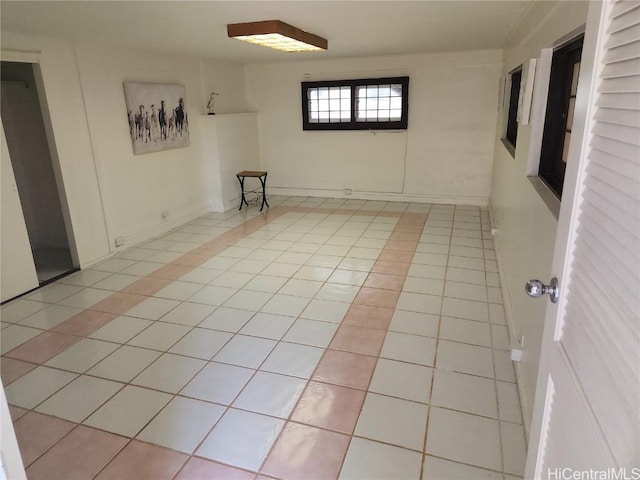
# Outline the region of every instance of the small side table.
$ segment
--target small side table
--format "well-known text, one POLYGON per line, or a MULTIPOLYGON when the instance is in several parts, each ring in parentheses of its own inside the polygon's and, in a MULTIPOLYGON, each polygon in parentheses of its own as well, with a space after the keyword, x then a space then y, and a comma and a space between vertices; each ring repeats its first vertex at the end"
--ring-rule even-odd
POLYGON ((242 171, 236 174, 236 175, 240 184, 241 190, 241 201, 239 210, 241 210, 243 205, 244 204, 248 206, 248 203, 245 196, 244 181, 246 177, 259 178, 262 188, 262 202, 260 210, 261 212, 265 206, 270 207, 266 199, 266 193, 265 189, 266 185, 267 171, 242 171))

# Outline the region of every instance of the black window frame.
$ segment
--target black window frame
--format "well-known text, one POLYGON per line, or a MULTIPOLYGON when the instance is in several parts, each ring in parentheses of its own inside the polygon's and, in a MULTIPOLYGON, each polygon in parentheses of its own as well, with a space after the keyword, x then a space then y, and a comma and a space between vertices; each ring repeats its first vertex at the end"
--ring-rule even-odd
POLYGON ((351 130, 406 130, 408 126, 409 79, 409 76, 402 77, 368 78, 362 79, 301 82, 302 118, 304 131, 351 130), (380 85, 388 85, 391 84, 402 84, 401 109, 401 120, 371 121, 356 121, 357 107, 356 89, 361 86, 380 85), (309 122, 308 90, 320 87, 351 87, 350 122, 309 122))
POLYGON ((521 65, 509 73, 510 82, 509 99, 507 118, 507 122, 504 134, 504 139, 513 150, 514 155, 517 143, 518 123, 517 117, 519 104, 523 69, 522 65, 521 65))
POLYGON ((584 39, 584 35, 580 35, 557 49, 553 53, 546 110, 541 149, 540 162, 538 172, 539 177, 553 192, 561 200, 566 169, 566 163, 562 160, 569 108, 570 104, 574 65, 580 62, 584 39))

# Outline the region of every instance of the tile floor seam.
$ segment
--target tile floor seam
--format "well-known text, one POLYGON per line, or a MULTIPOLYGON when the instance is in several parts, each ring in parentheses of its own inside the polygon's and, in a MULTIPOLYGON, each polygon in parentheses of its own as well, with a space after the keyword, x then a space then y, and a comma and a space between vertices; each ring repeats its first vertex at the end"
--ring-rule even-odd
MULTIPOLYGON (((245 411, 253 413, 257 413, 250 410, 246 410, 238 407, 233 407, 233 405, 255 376, 261 371, 260 369, 264 364, 267 360, 269 356, 277 347, 283 341, 282 339, 286 336, 287 332, 291 330, 295 322, 295 321, 290 324, 287 330, 282 336, 276 343, 260 364, 255 370, 243 386, 229 403, 226 407, 224 413, 220 417, 216 423, 211 427, 206 435, 202 439, 193 451, 192 455, 194 455, 206 440, 216 426, 224 416, 231 408, 235 408, 237 410, 245 411)), ((301 391, 300 395, 296 401, 295 405, 289 413, 287 418, 284 419, 284 423, 282 428, 280 432, 272 444, 271 447, 265 456, 262 462, 258 468, 255 472, 257 474, 259 473, 264 465, 267 461, 271 452, 275 446, 283 432, 284 428, 288 422, 291 422, 291 418, 304 392, 308 386, 312 379, 316 369, 322 358, 320 358, 309 378, 307 378, 304 386, 301 391)), ((259 414, 267 416, 274 418, 281 419, 281 417, 272 416, 264 413, 259 414)), ((234 335, 229 341, 237 335, 237 331, 234 335)), ((244 325, 245 325, 251 320, 252 316, 244 325)), ((333 335, 334 337, 337 332, 337 328, 333 335)), ((296 320, 300 318, 299 314, 296 318, 296 320)), ((295 377, 291 376, 291 378, 299 378, 295 377)), ((260 337, 254 337, 257 338, 262 338, 260 337)), ((241 330, 239 328, 238 332, 241 330)))
MULTIPOLYGON (((321 358, 305 386, 302 393, 298 399, 287 420, 287 422, 291 421, 291 416, 293 415, 297 408, 304 392, 308 387, 322 360, 321 358)), ((353 429, 349 435, 349 441, 342 457, 340 468, 338 471, 339 473, 342 469, 343 465, 346 458, 349 447, 351 440, 355 435, 355 430, 357 426, 358 420, 359 415, 356 417, 353 429)), ((273 443, 269 452, 265 457, 259 471, 260 473, 268 460, 271 453, 275 447, 284 429, 282 429, 278 437, 273 443)), ((365 391, 365 396, 363 399, 363 405, 369 390, 369 387, 373 377, 373 373, 375 370, 375 365, 371 375, 369 379, 367 387, 365 391)), ((325 352, 330 349, 331 344, 335 338, 338 333, 339 327, 334 333, 332 340, 328 343, 323 356, 327 353, 325 352)), ((340 325, 343 325, 344 319, 348 313, 347 311, 340 322, 340 325)), ((380 348, 381 349, 384 342, 383 338, 380 348)), ((362 411, 362 405, 360 408, 360 414, 362 411)), ((361 285, 359 291, 364 287, 361 285)), ((319 427, 313 426, 317 429, 319 427)), ((382 250, 384 252, 384 246, 382 250)), ((357 296, 354 297, 354 301, 357 296)), ((369 272, 367 276, 371 273, 369 272)), ((350 304, 353 306, 353 303, 350 304)))
MULTIPOLYGON (((438 317, 435 341, 434 352, 433 371, 427 400, 428 408, 429 408, 427 417, 423 439, 423 445, 421 454, 420 473, 420 479, 424 479, 424 467, 427 454, 428 440, 428 436, 433 405, 432 400, 433 391, 435 383, 435 373, 438 366, 438 349, 440 341, 440 334, 442 323, 442 313, 444 302, 444 294, 446 285, 447 271, 450 256, 452 233, 450 233, 447 251, 447 267, 445 267, 444 276, 442 284, 442 299, 440 303, 440 311, 438 317)), ((423 229, 423 236, 426 228, 426 223, 423 229)))
MULTIPOLYGON (((367 385, 366 392, 363 403, 361 407, 360 414, 356 420, 352 434, 344 456, 340 468, 339 472, 341 473, 344 467, 344 463, 348 454, 350 446, 352 442, 353 438, 364 438, 368 439, 367 437, 356 435, 356 431, 360 416, 362 414, 362 410, 365 401, 370 392, 370 388, 375 372, 376 367, 380 360, 380 355, 382 348, 384 344, 384 340, 383 338, 381 345, 379 352, 378 352, 376 364, 373 369, 367 385)), ((371 438, 369 440, 384 444, 387 444, 397 448, 405 449, 409 451, 414 451, 412 450, 400 445, 388 443, 380 440, 371 438)), ((405 273, 403 283, 403 287, 406 281, 408 270, 405 273)), ((396 304, 393 308, 395 311, 399 297, 396 300, 396 304)), ((425 223, 428 219, 428 214, 425 214, 425 223)), ((385 332, 385 338, 389 330, 388 326, 385 332)), ((425 426, 425 436, 428 429, 425 426)), ((420 472, 420 477, 422 477, 422 469, 420 472)), ((415 255, 415 248, 412 255, 415 255)), ((435 357, 434 359, 434 366, 435 364, 435 357)), ((428 406, 425 408, 429 408, 428 406)))
MULTIPOLYGON (((493 352, 493 339, 491 329, 489 329, 489 334, 491 338, 491 351, 492 357, 493 375, 492 379, 494 387, 494 393, 496 401, 497 412, 496 414, 497 418, 486 417, 472 413, 461 411, 459 412, 469 415, 478 416, 482 418, 489 418, 498 422, 498 430, 497 428, 499 442, 500 456, 502 468, 500 473, 504 475, 504 455, 500 423, 499 416, 500 418, 499 410, 497 388, 497 382, 494 357, 493 352)), ((441 406, 438 408, 441 408, 453 411, 458 411, 456 410, 441 406)), ((486 269, 485 272, 485 290, 487 289, 486 284, 486 269)), ((487 295, 487 308, 488 310, 489 300, 487 295)), ((456 460, 457 462, 464 463, 457 459, 456 460)), ((426 455, 426 444, 425 446, 425 457, 426 455)), ((438 344, 439 340, 440 335, 438 335, 438 344)), ((483 251, 483 260, 484 258, 484 249, 483 251)), ((477 468, 476 464, 471 466, 473 466, 477 468)), ((445 272, 445 280, 446 278, 446 270, 445 272)), ((486 466, 481 467, 486 469, 486 466)), ((455 221, 455 215, 454 217, 454 223, 455 221)))
MULTIPOLYGON (((498 434, 500 453, 500 457, 503 475, 505 471, 505 459, 502 430, 500 422, 500 407, 497 381, 497 372, 495 362, 495 356, 494 354, 495 346, 493 330, 490 325, 489 332, 493 371, 493 379, 494 393, 496 401, 496 414, 498 425, 498 434)), ((485 267, 485 288, 487 296, 487 309, 489 309, 489 300, 487 271, 485 267)), ((483 261, 486 265, 485 251, 483 247, 482 252, 483 261)), ((483 239, 483 245, 484 243, 484 235, 482 235, 483 239)), ((481 227, 481 232, 483 232, 482 225, 481 227)), ((490 314, 489 319, 490 321, 490 314)))
MULTIPOLYGON (((341 462, 340 469, 337 471, 339 472, 341 471, 348 451, 351 440, 355 435, 355 429, 357 425, 358 420, 356 417, 355 422, 353 429, 349 435, 350 439, 342 456, 342 460, 341 462)), ((302 394, 298 399, 298 404, 294 408, 291 413, 292 416, 294 413, 302 397, 302 394)), ((266 456, 260 471, 262 471, 262 468, 267 461, 268 461, 270 453, 266 456)), ((374 370, 375 372, 375 366, 374 369, 371 376, 368 383, 370 385, 371 382, 373 377, 373 372, 374 370)), ((344 320, 344 319, 348 313, 349 312, 347 312, 340 323, 341 324, 343 324, 344 320)), ((327 345, 327 350, 330 349, 330 346, 333 340, 327 345)), ((271 448, 273 449, 277 443, 278 439, 273 444, 271 448)), ((333 339, 334 339, 338 332, 338 328, 334 334, 333 339)), ((306 390, 311 380, 311 379, 307 382, 306 390)), ((367 386, 366 392, 370 391, 369 390, 369 386, 367 386)), ((361 286, 359 291, 360 291, 365 287, 361 286)), ((380 349, 381 347, 382 349, 382 343, 384 343, 384 339, 383 338, 380 349)), ((381 252, 384 251, 384 246, 381 252)), ((318 367, 319 366, 316 366, 316 371, 318 367)), ((309 378, 313 378, 313 375, 309 378)), ((353 306, 353 302, 351 305, 353 306)), ((282 431, 281 434, 279 435, 282 435, 282 431)), ((356 297, 357 299, 357 294, 356 297)), ((397 304, 397 299, 396 302, 397 304)), ((388 332, 388 327, 387 330, 388 332)))
MULTIPOLYGON (((25 471, 35 464, 38 460, 42 458, 51 450, 63 440, 76 430, 81 426, 85 428, 91 429, 114 435, 127 440, 127 441, 123 446, 118 452, 118 453, 125 448, 128 444, 135 439, 131 438, 103 430, 97 428, 84 425, 81 423, 75 423, 74 427, 72 428, 64 435, 52 444, 37 457, 32 460, 28 465, 24 464, 25 471)), ((35 412, 51 418, 59 418, 47 414, 43 414, 39 412, 35 412)), ((117 452, 112 459, 116 457, 117 452)), ((107 462, 105 466, 111 462, 107 462)))
MULTIPOLYGON (((41 406, 74 382, 78 380, 84 376, 83 374, 79 374, 76 378, 45 399, 32 409, 31 411, 39 413, 50 416, 54 418, 60 418, 63 420, 72 422, 78 425, 84 425, 83 421, 85 421, 105 404, 107 403, 114 397, 122 390, 128 386, 125 384, 121 385, 119 389, 116 391, 100 404, 86 416, 81 420, 77 422, 61 417, 54 416, 56 415, 40 412, 36 409, 41 406)), ((107 380, 113 383, 121 383, 119 382, 115 382, 111 380, 107 380)), ((97 378, 100 380, 105 380, 101 378, 97 378)))
MULTIPOLYGON (((291 419, 291 417, 295 411, 302 396, 304 392, 309 385, 312 380, 318 382, 323 383, 322 380, 314 379, 314 375, 318 368, 322 359, 325 355, 331 348, 331 343, 337 334, 338 330, 337 328, 334 332, 332 337, 326 347, 322 347, 324 350, 323 357, 317 362, 313 372, 311 373, 309 377, 305 379, 305 384, 295 404, 288 417, 284 421, 283 428, 288 423, 299 423, 291 419)), ((230 402, 229 406, 227 406, 225 412, 231 408, 231 406, 246 387, 253 377, 254 378, 258 371, 263 371, 260 370, 268 357, 274 350, 278 345, 285 343, 290 343, 298 345, 294 342, 288 342, 284 340, 285 335, 290 331, 296 321, 301 319, 302 312, 295 317, 294 316, 294 320, 289 326, 282 336, 276 342, 268 355, 264 358, 262 362, 254 371, 251 378, 247 381, 243 387, 238 393, 236 397, 230 402)), ((203 360, 205 362, 198 372, 195 373, 191 378, 191 380, 188 380, 178 392, 172 395, 171 400, 163 408, 159 410, 156 414, 157 415, 174 399, 180 395, 180 393, 184 387, 186 385, 205 368, 205 366, 214 361, 215 356, 206 360, 201 359, 203 358, 197 357, 193 357, 186 355, 176 354, 182 357, 189 358, 194 358, 199 360, 203 360)), ((442 307, 445 296, 443 291, 441 295, 440 306, 440 314, 438 317, 438 329, 437 334, 435 339, 436 341, 436 347, 434 350, 434 361, 433 370, 437 369, 436 368, 437 352, 437 347, 439 342, 440 334, 440 330, 442 322, 442 307)), ((163 354, 170 353, 169 350, 178 342, 196 328, 206 328, 204 327, 197 327, 205 320, 201 320, 198 324, 192 326, 192 328, 188 331, 173 344, 168 348, 161 352, 165 353, 163 354)), ((341 470, 342 468, 351 444, 351 439, 355 436, 358 438, 369 438, 365 436, 359 436, 352 432, 349 443, 347 446, 343 456, 340 468, 341 470)), ((492 361, 494 369, 494 373, 493 377, 496 397, 497 397, 497 379, 495 371, 495 355, 492 354, 492 361)), ((395 212, 388 216, 393 216, 398 218, 396 225, 393 231, 397 230, 399 231, 403 229, 402 228, 398 230, 398 226, 400 224, 402 217, 402 213, 399 215, 395 212)), ((368 380, 368 384, 366 389, 365 394, 369 393, 371 384, 375 370, 375 365, 368 380)), ((424 464, 424 458, 426 454, 426 436, 428 432, 428 419, 427 421, 427 425, 425 428, 425 440, 423 448, 424 452, 422 456, 424 464)), ((355 248, 355 242, 346 250, 344 254, 341 255, 341 258, 344 260, 350 251, 351 248, 355 248)), ((429 407, 431 403, 431 394, 432 396, 434 382, 432 380, 430 387, 428 403, 429 407)), ((271 451, 274 447, 276 445, 277 439, 271 445, 270 451, 266 455, 264 459, 263 464, 266 462, 269 457, 271 451)), ((204 436, 202 441, 207 438, 207 437, 211 431, 220 420, 224 414, 222 414, 214 424, 206 435, 204 436)), ((346 211, 339 211, 338 209, 334 209, 327 213, 327 216, 331 214, 338 213, 341 215, 346 211)), ((485 269, 485 292, 488 288, 488 278, 487 278, 489 271, 485 269)), ((391 238, 392 233, 387 239, 385 246, 380 250, 380 254, 385 250, 386 245, 393 241, 391 238)), ((453 233, 454 229, 451 229, 449 240, 449 256, 451 249, 451 240, 453 237, 453 233)), ((355 237, 357 243, 357 239, 363 238, 364 233, 368 230, 365 229, 359 233, 359 236, 355 237)), ((422 232, 420 235, 420 239, 424 234, 427 226, 424 222, 422 225, 422 232)), ((240 328, 238 331, 233 334, 225 344, 226 345, 234 337, 239 334, 240 328)), ((417 242, 413 248, 413 252, 412 257, 414 256, 417 251, 417 247, 420 242, 417 242)), ((384 336, 386 337, 388 332, 390 331, 390 321, 389 324, 384 331, 385 332, 384 336)), ((408 270, 403 273, 404 280, 403 284, 405 283, 408 275, 408 270)), ((298 298, 308 298, 307 305, 315 298, 315 296, 311 297, 303 297, 298 298)), ((163 317, 169 313, 169 311, 162 316, 158 319, 154 320, 154 324, 160 321, 163 317)), ((252 316, 245 322, 245 326, 255 315, 260 312, 254 312, 252 316)), ((377 358, 378 362, 380 359, 380 351, 379 349, 376 356, 375 354, 373 358, 377 358)), ((139 371, 138 376, 148 369, 151 364, 152 366, 155 361, 148 366, 140 372, 139 371)), ((238 239, 234 239, 232 243, 226 248, 229 248, 239 241, 238 239)), ((292 378, 299 378, 292 375, 278 373, 278 375, 289 376, 292 378)), ((362 283, 359 287, 358 292, 362 291, 364 287, 365 283, 362 283)), ((373 266, 368 270, 367 277, 373 272, 373 266)), ((85 375, 89 377, 92 376, 84 372, 79 375, 75 378, 79 378, 81 375, 85 375)), ((171 279, 172 282, 179 281, 181 277, 171 279)), ((491 345, 492 353, 494 349, 495 351, 495 347, 493 347, 493 337, 492 337, 491 345)), ((375 218, 384 216, 380 214, 381 212, 377 212, 378 214, 373 217, 375 218)), ((342 321, 337 325, 342 325, 344 321, 346 315, 342 317, 342 321)), ((177 476, 181 469, 185 466, 188 461, 188 459, 187 460, 178 471, 177 476)), ((392 398, 401 398, 399 397, 394 397, 390 395, 383 394, 378 395, 383 395, 392 398)), ((80 337, 81 338, 89 338, 90 333, 80 337)), ((343 221, 342 225, 346 224, 350 217, 349 217, 343 221)), ((350 302, 350 306, 356 305, 354 302, 355 298, 350 302)), ((487 308, 490 302, 491 303, 489 298, 487 298, 486 302, 487 308)), ((127 343, 121 344, 113 353, 119 349, 127 343)), ((152 277, 154 273, 152 273, 142 278, 152 277)), ((384 337, 380 344, 380 350, 384 343, 384 337)), ((327 245, 330 240, 325 240, 325 242, 321 245, 327 245)), ((216 254, 212 252, 209 258, 213 258, 216 254)), ((186 300, 177 300, 181 303, 188 301, 188 297, 186 300)), ((375 439, 371 439, 374 441, 380 443, 386 443, 375 439)), ((393 445, 399 448, 406 448, 404 447, 399 447, 393 443, 389 443, 389 445, 393 445)), ((263 223, 263 225, 257 227, 255 230, 256 231, 267 223, 263 223)), ((337 235, 335 234, 339 231, 335 230, 333 234, 328 237, 330 239, 332 235, 337 235)), ((194 456, 194 454, 198 447, 196 449, 188 458, 190 458, 194 456)), ((304 209, 305 212, 313 211, 313 209, 304 209)), ((325 280, 321 282, 322 284, 331 283, 325 280)), ((290 226, 292 224, 296 222, 293 221, 286 224, 290 226)), ((246 234, 241 238, 246 238, 251 234, 246 234)), ((216 237, 208 243, 210 243, 218 239, 218 237, 216 237)), ((153 324, 149 324, 143 331, 150 327, 153 324)), ((143 426, 138 433, 146 428, 146 426, 143 426)), ((424 213, 420 214, 427 218, 429 217, 424 213)), ((298 270, 305 264, 298 264, 299 266, 298 270)), ((446 275, 443 284, 443 289, 446 282, 446 275)), ((286 278, 293 279, 293 274, 286 278)), ((236 228, 240 227, 244 224, 242 222, 236 228)), ((322 430, 324 428, 314 426, 314 428, 318 428, 322 430)), ((93 367, 89 367, 86 371, 88 372, 93 367)), ((358 328, 368 328, 370 327, 362 326, 358 328)), ((218 352, 224 348, 224 344, 218 351, 218 352)), ((367 225, 371 226, 372 222, 370 221, 367 225)), ((396 299, 395 306, 397 306, 398 299, 396 299)), ((504 462, 504 455, 500 452, 502 457, 504 462)), ((410 364, 409 362, 399 361, 400 362, 410 364)), ((84 310, 91 310, 91 305, 90 307, 84 310)), ((502 422, 503 421, 498 418, 498 422, 502 422)), ((333 432, 333 430, 327 429, 327 431, 333 432)), ((323 320, 314 320, 316 321, 323 322, 323 320)), ((352 389, 352 387, 341 387, 346 388, 352 389)), ((423 404, 419 402, 414 402, 421 405, 423 404)), ((168 265, 173 262, 167 262, 167 266, 168 265)), ((120 391, 126 387, 122 386, 120 391)), ((151 422, 155 416, 146 424, 151 422)), ((146 297, 151 298, 152 294, 146 297)), ((29 362, 25 362, 32 365, 34 364, 29 362)), ((349 215, 354 216, 354 212, 349 215)), ((286 230, 286 227, 281 230, 282 231, 286 230)), ((374 260, 374 264, 379 260, 374 260)), ((482 418, 488 418, 490 417, 485 417, 479 416, 482 418)), ((506 421, 504 423, 510 423, 512 422, 506 421)), ((253 337, 256 338, 265 338, 263 337, 253 337)), ((327 383, 330 385, 334 385, 336 384, 327 383)), ((193 266, 192 268, 197 268, 197 266, 193 266)), ((358 353, 357 355, 362 355, 362 353, 358 353)), ((449 298, 457 298, 455 297, 446 297, 449 298)), ((335 323, 333 322, 324 322, 327 323, 335 323)), ((516 421, 514 424, 519 425, 516 421)), ((216 331, 214 328, 210 330, 216 331)), ((133 441, 134 437, 129 441, 133 441)), ((355 213, 359 210, 354 210, 355 213)), ((411 231, 411 228, 406 229, 411 231)), ((283 287, 280 287, 279 292, 283 287)), ((498 412, 498 417, 501 415, 498 412)), ((297 217, 298 219, 304 217, 297 217)), ((453 341, 456 343, 461 343, 459 342, 453 341)), ((35 364, 37 366, 42 364, 35 364)), ((66 387, 64 385, 61 389, 66 387)), ((503 469, 504 471, 504 464, 503 462, 503 469)), ((296 209, 295 206, 292 210, 296 209)), ((216 309, 221 307, 217 306, 216 309)), ((53 395, 58 392, 53 392, 55 393, 51 395, 53 395)), ((113 273, 114 276, 117 273, 113 273)), ((100 364, 100 361, 96 362, 100 364)), ((129 386, 129 383, 125 384, 129 386)), ((445 406, 444 409, 448 409, 445 406)), ((274 418, 280 418, 279 416, 274 418)), ((280 436, 283 430, 281 430, 280 436)), ((463 463, 462 461, 457 463, 463 463)), ((260 465, 261 469, 263 465, 260 465)), ((421 469, 424 467, 421 465, 421 469)), ((334 350, 337 351, 342 351, 340 350, 334 350)), ((7 356, 11 359, 12 357, 7 356)), ((392 250, 391 248, 387 250, 392 250)), ((378 255, 378 259, 379 257, 381 255, 378 255)), ((334 270, 338 267, 336 266, 334 270)), ((165 323, 170 323, 169 321, 165 323)), ((43 331, 44 333, 48 331, 43 331)), ((250 334, 246 336, 251 336, 250 334)), ((65 369, 61 371, 66 371, 65 369)), ((133 378, 135 379, 137 377, 137 376, 133 378)), ((101 377, 96 377, 101 379, 101 377)), ((481 378, 486 378, 485 376, 481 378)), ((76 424, 76 429, 78 424, 76 424)), ((281 216, 283 215, 285 214, 281 214, 281 216)), ((385 290, 384 288, 381 290, 385 290)), ((157 293, 158 289, 155 293, 157 293)), ((176 306, 174 309, 178 307, 176 306)), ((78 372, 74 372, 74 374, 76 373, 78 372)), ((114 395, 118 393, 116 392, 114 395)), ((36 406, 34 409, 38 407, 36 406)), ((501 430, 499 427, 499 431, 501 430)), ((484 250, 483 255, 484 257, 484 250)), ((118 342, 112 342, 117 343, 118 342)), ((357 420, 356 423, 357 426, 357 420)), ((304 425, 304 423, 301 424, 304 425)), ((411 450, 412 449, 406 449, 411 450)), ((406 206, 405 209, 406 211, 406 206)), ((383 215, 386 216, 388 215, 383 215)), ((252 217, 255 218, 257 217, 252 217)), ((366 278, 365 281, 366 283, 366 278)), ((87 288, 89 287, 84 287, 87 288)), ((496 304, 499 305, 501 304, 496 304)), ((394 308, 396 307, 391 307, 394 308)), ((127 312, 122 312, 125 313, 127 312)), ((469 344, 472 345, 474 344, 469 344)), ((153 350, 156 351, 158 350, 153 350)), ((106 358, 110 355, 107 356, 106 358)), ((23 360, 18 360, 21 361, 23 360)), ((234 364, 229 364, 232 365, 234 364)), ((184 397, 187 398, 189 397, 184 397)), ((413 400, 408 400, 411 401, 413 400)), ((208 402, 211 403, 213 402, 208 402)), ((354 428, 355 430, 355 425, 354 428)), ((165 448, 167 447, 162 447, 165 448)))

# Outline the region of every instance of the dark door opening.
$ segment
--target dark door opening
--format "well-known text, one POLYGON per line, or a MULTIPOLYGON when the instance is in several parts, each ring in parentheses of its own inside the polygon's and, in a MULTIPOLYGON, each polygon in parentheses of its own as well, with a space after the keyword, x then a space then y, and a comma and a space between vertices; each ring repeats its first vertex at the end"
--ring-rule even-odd
POLYGON ((2 62, 0 71, 1 81, 1 115, 19 196, 21 202, 31 248, 40 285, 59 277, 76 269, 69 239, 70 230, 66 222, 61 200, 59 180, 56 176, 37 87, 33 63, 2 62))

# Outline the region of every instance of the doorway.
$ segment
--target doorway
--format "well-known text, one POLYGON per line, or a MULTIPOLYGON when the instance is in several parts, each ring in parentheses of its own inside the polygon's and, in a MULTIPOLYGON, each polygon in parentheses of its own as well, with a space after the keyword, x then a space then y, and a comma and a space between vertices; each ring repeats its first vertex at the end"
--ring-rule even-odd
POLYGON ((71 272, 76 270, 75 252, 72 251, 70 240, 72 236, 67 213, 62 209, 66 203, 59 170, 54 164, 43 113, 36 77, 39 73, 35 64, 2 61, 0 70, 1 84, 0 113, 24 218, 30 245, 40 286, 71 272))

